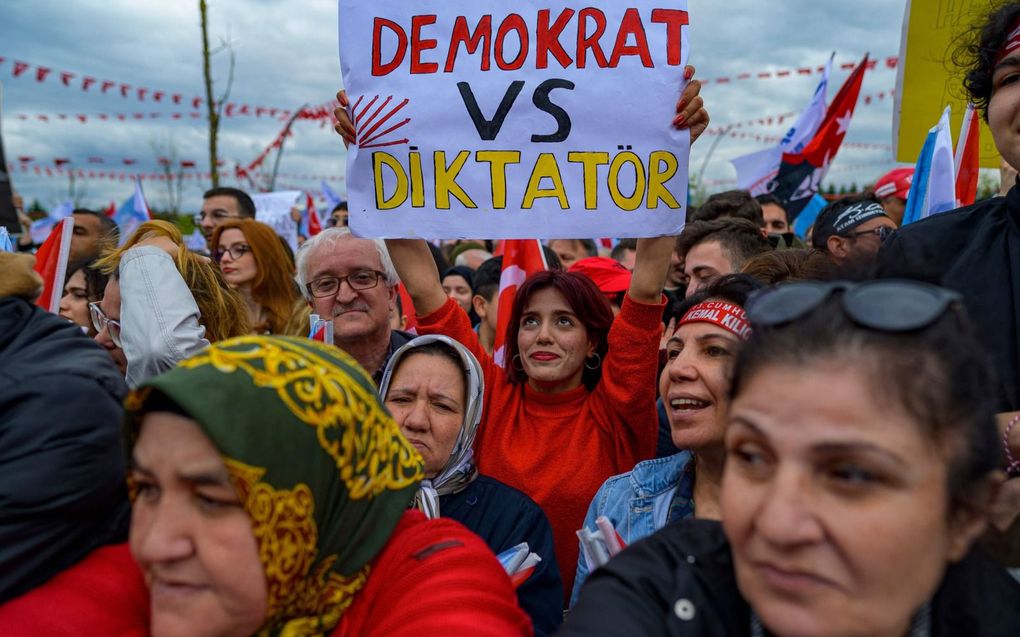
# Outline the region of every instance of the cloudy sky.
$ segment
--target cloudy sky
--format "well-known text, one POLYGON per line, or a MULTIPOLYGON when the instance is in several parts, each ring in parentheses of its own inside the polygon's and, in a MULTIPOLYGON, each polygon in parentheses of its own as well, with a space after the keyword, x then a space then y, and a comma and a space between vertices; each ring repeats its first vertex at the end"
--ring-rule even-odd
MULTIPOLYGON (((68 196, 68 177, 35 175, 33 166, 52 167, 54 158, 68 158, 74 167, 95 171, 158 171, 157 158, 175 151, 177 159, 195 161, 200 172, 208 169, 206 121, 191 118, 193 96, 204 96, 198 0, 4 0, 0 39, 0 79, 3 89, 2 129, 8 162, 31 156, 27 172, 12 173, 17 189, 49 206, 68 196), (81 89, 84 77, 97 78, 87 92, 81 89), (37 81, 40 66, 51 70, 42 82, 37 81), (30 64, 15 78, 15 62, 30 64), (74 73, 65 87, 60 72, 74 73), (158 103, 152 99, 155 90, 165 92, 158 103), (103 80, 117 83, 102 93, 103 80), (182 95, 180 104, 171 103, 174 92, 182 95), (139 101, 138 88, 147 89, 139 101)), ((897 75, 880 62, 898 53, 905 0, 726 0, 691 0, 691 59, 700 78, 709 82, 703 91, 716 127, 802 109, 811 96, 818 75, 715 83, 714 78, 821 65, 834 50, 837 63, 857 60, 869 51, 881 64, 865 78, 862 96, 890 92, 897 75)), ((335 0, 208 0, 211 44, 229 41, 237 59, 230 103, 285 110, 329 101, 340 86, 335 0)), ((859 106, 845 142, 878 145, 883 148, 844 147, 833 166, 830 181, 868 183, 894 165, 891 152, 892 101, 888 98, 859 106)), ((282 158, 277 186, 317 187, 319 176, 326 176, 335 190, 343 193, 344 149, 338 137, 317 122, 297 121, 282 158)), ((284 124, 276 118, 248 116, 224 118, 220 133, 221 156, 231 170, 234 163, 248 164, 272 141, 284 124)), ((726 137, 720 141, 703 176, 712 191, 726 188, 735 175, 727 159, 767 147, 761 141, 726 137)), ((129 196, 130 184, 107 179, 79 180, 84 204, 97 206, 129 196)), ((197 210, 205 182, 190 180, 184 192, 184 209, 197 210)), ((692 150, 691 173, 698 172, 715 138, 706 135, 692 150)), ((213 58, 214 74, 220 88, 225 84, 229 56, 222 52, 213 58)), ((146 194, 157 208, 165 202, 165 187, 146 181, 146 194)), ((782 135, 783 124, 733 129, 757 135, 782 135)), ((846 70, 835 71, 829 98, 848 75, 846 70)))

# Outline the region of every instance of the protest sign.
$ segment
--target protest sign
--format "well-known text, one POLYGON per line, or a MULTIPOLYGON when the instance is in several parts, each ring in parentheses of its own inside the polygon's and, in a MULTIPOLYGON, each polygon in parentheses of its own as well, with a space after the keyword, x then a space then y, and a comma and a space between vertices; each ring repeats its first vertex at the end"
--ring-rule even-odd
POLYGON ((285 239, 294 252, 298 249, 297 237, 298 231, 297 222, 292 218, 291 210, 296 204, 298 199, 303 193, 299 191, 278 191, 274 192, 253 194, 252 198, 256 209, 256 220, 270 226, 281 237, 285 239))
MULTIPOLYGON (((966 95, 962 85, 962 75, 953 66, 951 55, 960 35, 975 22, 984 18, 988 11, 988 3, 983 0, 908 0, 905 12, 895 96, 893 139, 896 161, 913 163, 917 160, 933 121, 937 121, 944 108, 948 105, 952 108, 951 130, 959 130, 966 110, 966 95)), ((987 124, 982 120, 980 136, 980 166, 986 168, 999 168, 1000 160, 987 124)))
POLYGON ((686 214, 689 133, 672 127, 688 52, 686 1, 663 3, 641 0, 632 3, 531 0, 509 4, 492 0, 435 0, 426 4, 386 0, 339 0, 340 60, 358 144, 349 148, 347 165, 350 223, 355 234, 374 237, 513 238, 637 237, 679 233, 686 214))

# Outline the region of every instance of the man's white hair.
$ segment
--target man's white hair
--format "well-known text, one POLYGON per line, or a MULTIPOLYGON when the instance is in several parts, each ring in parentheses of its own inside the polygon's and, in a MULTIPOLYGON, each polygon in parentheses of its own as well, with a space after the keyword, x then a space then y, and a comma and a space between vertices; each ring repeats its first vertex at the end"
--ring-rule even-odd
MULTIPOLYGON (((340 242, 346 238, 356 238, 347 227, 335 228, 326 228, 305 242, 298 250, 296 256, 296 281, 302 294, 308 301, 312 298, 307 290, 309 261, 313 253, 325 249, 336 250, 340 242)), ((373 242, 377 250, 388 287, 392 287, 399 283, 399 277, 393 265, 384 241, 380 239, 365 239, 373 242)))

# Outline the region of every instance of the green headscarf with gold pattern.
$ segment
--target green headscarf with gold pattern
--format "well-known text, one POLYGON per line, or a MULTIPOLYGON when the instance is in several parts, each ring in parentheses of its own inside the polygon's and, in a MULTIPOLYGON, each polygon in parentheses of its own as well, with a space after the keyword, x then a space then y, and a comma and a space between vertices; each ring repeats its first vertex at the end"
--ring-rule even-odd
POLYGON ((379 402, 373 382, 351 357, 339 350, 302 338, 251 336, 223 340, 131 392, 126 403, 132 438, 152 396, 163 395, 192 417, 220 451, 243 506, 251 518, 269 593, 266 625, 259 635, 308 636, 329 633, 368 577, 369 564, 383 547, 414 495, 423 476, 423 461, 379 402))

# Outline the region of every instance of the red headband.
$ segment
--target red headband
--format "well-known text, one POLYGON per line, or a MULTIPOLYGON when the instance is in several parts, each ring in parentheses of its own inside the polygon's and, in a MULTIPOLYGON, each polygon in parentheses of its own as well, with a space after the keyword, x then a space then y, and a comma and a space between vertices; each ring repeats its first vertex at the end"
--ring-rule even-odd
POLYGON ((725 302, 707 301, 696 305, 686 312, 680 320, 678 327, 689 323, 700 322, 707 322, 718 326, 732 333, 740 339, 745 340, 750 337, 751 329, 745 310, 739 306, 725 302))
POLYGON ((1013 22, 1003 45, 999 50, 996 56, 993 68, 999 64, 1009 55, 1016 51, 1020 46, 1020 17, 1013 22))

